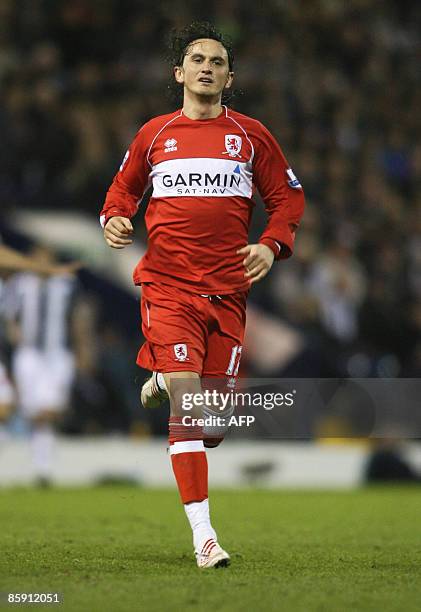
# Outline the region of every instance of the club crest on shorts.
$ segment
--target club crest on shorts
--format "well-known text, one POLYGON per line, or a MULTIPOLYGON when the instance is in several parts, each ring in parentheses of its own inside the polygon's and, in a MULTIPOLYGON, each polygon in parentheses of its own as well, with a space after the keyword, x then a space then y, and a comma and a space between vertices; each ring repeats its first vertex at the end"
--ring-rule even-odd
POLYGON ((175 344, 174 347, 174 351, 176 360, 182 362, 188 360, 187 345, 185 344, 175 344))
POLYGON ((228 134, 229 135, 225 135, 225 150, 222 154, 227 154, 231 157, 240 157, 240 153, 242 145, 242 140, 241 136, 228 134))

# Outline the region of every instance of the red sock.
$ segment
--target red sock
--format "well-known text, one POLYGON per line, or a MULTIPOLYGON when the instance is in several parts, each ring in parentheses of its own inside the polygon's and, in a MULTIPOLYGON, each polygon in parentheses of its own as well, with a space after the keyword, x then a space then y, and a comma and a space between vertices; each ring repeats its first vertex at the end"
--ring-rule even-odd
POLYGON ((169 434, 170 452, 173 470, 177 483, 181 499, 184 504, 202 501, 208 497, 208 470, 206 454, 203 442, 203 435, 202 428, 198 427, 191 427, 182 424, 182 417, 170 417, 169 422, 169 434))

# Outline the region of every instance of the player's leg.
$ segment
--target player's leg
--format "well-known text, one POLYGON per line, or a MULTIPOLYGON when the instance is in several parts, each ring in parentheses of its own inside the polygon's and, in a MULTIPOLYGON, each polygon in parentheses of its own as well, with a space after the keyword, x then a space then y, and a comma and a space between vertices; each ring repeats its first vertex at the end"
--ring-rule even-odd
POLYGON ((137 364, 152 373, 150 378, 143 384, 141 391, 141 403, 146 408, 155 408, 169 398, 162 372, 190 371, 201 372, 203 359, 206 349, 207 329, 200 310, 201 303, 199 297, 174 287, 153 283, 142 284, 141 307, 142 331, 146 341, 138 352, 137 364))
POLYGON ((69 406, 70 395, 75 373, 74 357, 70 351, 58 348, 42 354, 43 373, 40 377, 37 396, 38 400, 38 409, 32 417, 32 449, 38 484, 45 486, 51 484, 57 438, 57 425, 63 413, 69 406))
MULTIPOLYGON (((247 291, 236 294, 224 296, 220 299, 214 298, 212 302, 213 306, 214 325, 208 337, 207 351, 203 366, 202 384, 211 390, 215 389, 226 397, 232 393, 235 387, 241 360, 246 318, 245 314, 247 291)), ((214 448, 222 442, 227 431, 229 420, 233 413, 235 407, 232 402, 226 400, 207 411, 211 414, 222 417, 221 425, 205 425, 204 430, 204 444, 206 448, 214 448)))
POLYGON ((45 487, 50 486, 52 481, 52 473, 56 444, 56 435, 55 431, 57 416, 56 411, 45 410, 41 408, 36 413, 30 421, 31 430, 30 435, 31 452, 35 478, 35 481, 38 486, 45 487))
POLYGON ((143 285, 142 290, 142 328, 146 341, 139 352, 137 364, 154 372, 151 380, 144 386, 142 400, 151 395, 151 402, 143 401, 144 406, 156 405, 164 394, 170 395, 169 437, 171 462, 182 501, 193 532, 194 545, 199 567, 206 567, 227 564, 229 557, 219 546, 209 518, 207 461, 203 441, 202 427, 193 424, 191 419, 202 417, 201 409, 183 410, 183 400, 201 392, 200 376, 206 351, 208 304, 207 299, 175 288, 158 285, 143 285), (190 417, 183 422, 183 416, 190 417), (159 385, 157 391, 152 388, 159 385))
POLYGON ((46 364, 40 351, 31 347, 17 348, 13 356, 13 375, 17 390, 18 406, 19 412, 29 425, 30 431, 30 444, 31 462, 36 482, 44 483, 50 480, 53 459, 54 435, 53 428, 48 415, 44 415, 44 401, 45 389, 48 389, 48 383, 45 379, 46 373, 46 364))
POLYGON ((17 349, 13 359, 14 376, 18 394, 18 404, 23 416, 30 424, 30 440, 32 464, 36 481, 41 485, 50 484, 52 476, 56 438, 56 423, 63 410, 67 407, 71 384, 73 379, 74 370, 73 357, 66 351, 61 351, 48 355, 34 348, 27 348, 17 349))
POLYGON ((0 361, 0 445, 4 439, 5 440, 7 436, 6 432, 5 425, 11 414, 13 407, 15 396, 12 384, 7 374, 7 371, 4 365, 0 361))
POLYGON ((155 371, 153 371, 151 376, 144 383, 141 389, 141 402, 144 408, 149 409, 157 408, 165 401, 169 399, 169 398, 165 382, 162 373, 155 371))
POLYGON ((169 394, 170 402, 169 437, 171 462, 182 502, 193 533, 193 544, 198 566, 204 568, 225 566, 229 564, 229 555, 218 544, 216 532, 211 525, 208 495, 208 467, 205 448, 203 441, 203 427, 194 423, 203 418, 203 412, 201 404, 196 406, 192 398, 198 398, 203 394, 199 375, 194 372, 180 372, 164 373, 165 386, 169 394))

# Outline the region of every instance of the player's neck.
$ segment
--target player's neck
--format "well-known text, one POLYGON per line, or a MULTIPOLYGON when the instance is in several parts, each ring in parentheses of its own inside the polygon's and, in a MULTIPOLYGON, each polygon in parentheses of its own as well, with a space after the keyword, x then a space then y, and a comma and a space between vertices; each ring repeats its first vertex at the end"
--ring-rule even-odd
POLYGON ((213 101, 198 99, 191 99, 185 96, 183 104, 183 114, 193 120, 200 120, 216 118, 221 114, 222 110, 221 100, 213 101))

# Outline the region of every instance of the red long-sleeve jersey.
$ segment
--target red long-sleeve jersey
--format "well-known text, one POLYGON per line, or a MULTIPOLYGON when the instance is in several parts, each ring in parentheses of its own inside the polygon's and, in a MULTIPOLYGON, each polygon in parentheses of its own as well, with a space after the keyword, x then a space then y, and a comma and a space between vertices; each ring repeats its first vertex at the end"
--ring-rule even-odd
POLYGON ((185 116, 181 110, 152 119, 141 127, 126 154, 122 164, 108 191, 101 215, 101 223, 104 227, 109 218, 115 216, 134 217, 144 194, 151 185, 153 189, 145 217, 148 236, 147 252, 136 267, 133 276, 135 284, 146 282, 159 282, 187 289, 193 292, 211 294, 226 294, 247 289, 250 283, 244 276, 243 257, 236 252, 248 243, 248 231, 254 204, 252 197, 256 188, 263 199, 268 216, 267 226, 259 241, 272 249, 277 260, 292 255, 295 233, 304 209, 304 196, 302 188, 289 166, 279 146, 271 134, 260 122, 224 107, 217 119, 193 120, 185 116))

